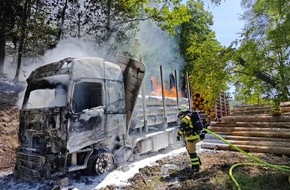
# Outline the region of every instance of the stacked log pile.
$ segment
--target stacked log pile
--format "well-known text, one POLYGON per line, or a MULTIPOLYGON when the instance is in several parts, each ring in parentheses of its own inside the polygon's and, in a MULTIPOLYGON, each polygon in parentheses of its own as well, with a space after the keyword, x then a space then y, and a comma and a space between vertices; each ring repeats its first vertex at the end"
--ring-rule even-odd
MULTIPOLYGON (((241 148, 246 151, 251 152, 259 152, 276 154, 281 155, 290 155, 290 112, 285 112, 285 108, 281 115, 270 115, 271 106, 267 105, 253 105, 251 106, 238 106, 234 107, 229 116, 222 117, 220 122, 212 122, 208 129, 216 133, 221 136, 225 139, 241 148)), ((205 139, 202 144, 202 148, 212 149, 229 150, 234 150, 233 148, 209 134, 207 134, 205 139)))
POLYGON ((280 109, 283 113, 287 112, 290 112, 290 102, 281 102, 280 105, 280 109))
POLYGON ((203 98, 199 93, 195 93, 193 97, 192 98, 192 109, 197 110, 201 110, 205 111, 205 107, 204 104, 205 102, 203 98))
POLYGON ((241 105, 239 106, 234 106, 231 110, 231 115, 245 115, 262 114, 269 114, 271 110, 272 105, 241 105))
POLYGON ((192 107, 194 110, 201 111, 207 115, 210 116, 211 120, 211 121, 218 120, 223 116, 229 115, 230 114, 229 97, 227 93, 223 92, 219 94, 219 96, 214 107, 209 109, 207 107, 206 109, 205 102, 206 102, 202 96, 198 93, 195 93, 192 99, 193 99, 192 103, 192 107))

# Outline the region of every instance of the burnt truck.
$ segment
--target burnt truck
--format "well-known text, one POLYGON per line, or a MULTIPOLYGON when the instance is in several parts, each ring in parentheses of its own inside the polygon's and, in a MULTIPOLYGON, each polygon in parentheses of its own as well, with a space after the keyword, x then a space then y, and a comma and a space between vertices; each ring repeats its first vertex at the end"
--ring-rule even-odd
POLYGON ((140 92, 145 74, 145 67, 143 63, 124 56, 118 56, 116 63, 109 62, 101 58, 94 57, 76 58, 68 58, 42 66, 33 71, 27 79, 27 85, 20 114, 19 137, 19 146, 16 153, 17 159, 14 171, 15 176, 28 179, 45 179, 75 171, 82 171, 89 175, 98 175, 112 170, 116 167, 149 152, 155 152, 173 145, 175 141, 178 110, 177 107, 178 103, 188 103, 187 98, 167 98, 163 95, 159 97, 147 96, 140 92))

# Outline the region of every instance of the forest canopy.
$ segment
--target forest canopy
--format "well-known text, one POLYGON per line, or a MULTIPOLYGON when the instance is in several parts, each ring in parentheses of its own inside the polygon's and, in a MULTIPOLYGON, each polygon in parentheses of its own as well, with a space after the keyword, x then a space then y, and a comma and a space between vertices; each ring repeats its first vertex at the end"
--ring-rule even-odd
MULTIPOLYGON (((212 28, 213 22, 213 16, 204 6, 205 1, 199 0, 191 0, 185 1, 175 0, 52 0, 1 0, 0 5, 0 73, 4 73, 4 64, 16 64, 14 82, 18 81, 20 69, 24 59, 31 58, 37 61, 47 51, 55 48, 61 40, 68 38, 74 38, 95 43, 95 48, 102 47, 107 43, 110 51, 117 53, 123 53, 144 61, 153 62, 160 56, 160 52, 152 47, 152 51, 148 51, 146 55, 137 37, 140 29, 140 23, 147 22, 155 25, 169 35, 174 52, 175 59, 183 60, 178 63, 183 70, 183 77, 188 73, 191 90, 200 93, 207 101, 207 107, 212 106, 220 92, 228 90, 231 85, 236 86, 235 99, 247 104, 273 102, 277 105, 282 101, 287 101, 290 95, 289 88, 290 70, 289 66, 290 20, 290 5, 288 1, 282 0, 240 0, 241 5, 244 11, 242 18, 245 23, 240 39, 232 39, 232 44, 225 48, 216 38, 215 33, 212 28), (13 58, 13 63, 7 63, 7 57, 13 58)), ((219 6, 224 0, 211 0, 212 5, 219 6)))

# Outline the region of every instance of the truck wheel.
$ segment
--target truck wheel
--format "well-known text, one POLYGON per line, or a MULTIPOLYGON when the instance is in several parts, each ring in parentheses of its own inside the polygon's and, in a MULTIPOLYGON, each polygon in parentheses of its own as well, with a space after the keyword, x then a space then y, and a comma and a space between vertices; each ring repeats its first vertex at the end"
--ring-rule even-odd
POLYGON ((87 169, 89 175, 100 175, 107 172, 112 171, 115 167, 115 163, 114 156, 110 153, 104 152, 106 153, 98 153, 94 155, 92 155, 88 162, 87 169))

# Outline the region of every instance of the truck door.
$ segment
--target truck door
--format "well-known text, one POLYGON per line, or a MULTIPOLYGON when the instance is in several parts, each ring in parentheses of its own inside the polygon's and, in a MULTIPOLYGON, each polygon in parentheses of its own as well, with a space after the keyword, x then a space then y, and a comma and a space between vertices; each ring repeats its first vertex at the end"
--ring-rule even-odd
POLYGON ((74 81, 72 89, 72 94, 70 102, 71 113, 69 118, 68 135, 67 148, 69 152, 73 152, 80 149, 95 143, 103 139, 105 131, 104 126, 106 120, 104 104, 104 84, 103 80, 97 80, 82 79, 74 81))

